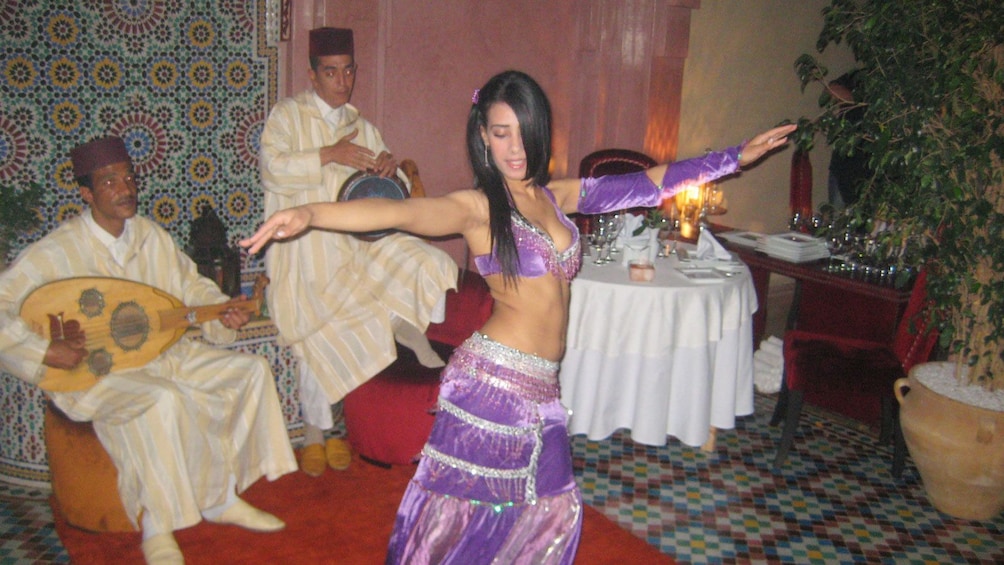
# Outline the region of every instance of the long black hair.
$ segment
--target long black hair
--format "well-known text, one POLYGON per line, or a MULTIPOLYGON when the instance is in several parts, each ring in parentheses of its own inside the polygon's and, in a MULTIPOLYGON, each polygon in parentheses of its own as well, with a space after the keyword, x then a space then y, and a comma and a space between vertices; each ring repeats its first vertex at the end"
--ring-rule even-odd
POLYGON ((511 226, 512 200, 505 179, 495 166, 481 133, 487 126, 487 112, 495 103, 506 103, 514 111, 520 126, 521 137, 527 160, 527 175, 524 180, 532 180, 536 186, 545 186, 550 179, 548 170, 551 151, 551 109, 546 96, 537 82, 525 73, 509 70, 493 76, 475 95, 467 123, 467 140, 469 160, 475 176, 476 187, 487 195, 489 207, 491 243, 506 283, 516 283, 518 254, 511 226))

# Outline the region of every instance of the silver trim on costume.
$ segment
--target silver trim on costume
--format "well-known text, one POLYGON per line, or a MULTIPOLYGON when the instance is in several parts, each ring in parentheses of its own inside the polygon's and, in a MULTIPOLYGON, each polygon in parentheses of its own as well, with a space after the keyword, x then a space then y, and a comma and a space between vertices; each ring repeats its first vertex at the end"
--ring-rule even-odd
POLYGON ((491 478, 508 479, 525 479, 529 480, 531 466, 514 469, 500 469, 492 467, 487 467, 468 462, 462 459, 442 453, 427 444, 422 451, 423 455, 453 468, 467 472, 474 475, 491 478))
POLYGON ((513 436, 521 436, 533 433, 535 428, 531 426, 521 427, 501 424, 482 418, 476 416, 462 409, 444 398, 440 398, 438 405, 440 409, 452 415, 467 424, 477 428, 501 434, 513 436))
POLYGON ((557 383, 557 377, 558 363, 529 353, 524 352, 496 341, 481 332, 476 331, 464 344, 464 348, 480 356, 513 369, 544 381, 557 383))

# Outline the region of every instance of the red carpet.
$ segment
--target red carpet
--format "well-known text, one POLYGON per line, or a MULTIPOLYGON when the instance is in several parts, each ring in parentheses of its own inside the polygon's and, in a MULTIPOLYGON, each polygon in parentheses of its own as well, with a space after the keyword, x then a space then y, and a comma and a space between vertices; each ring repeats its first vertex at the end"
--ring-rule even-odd
MULTIPOLYGON (((299 472, 287 475, 274 482, 261 479, 242 495, 248 502, 280 517, 288 524, 284 531, 272 534, 253 533, 236 527, 203 523, 175 533, 188 564, 255 563, 328 564, 379 564, 383 562, 398 503, 414 470, 413 466, 398 466, 388 469, 373 466, 356 458, 347 472, 328 471, 315 480, 299 472)), ((576 562, 580 564, 673 563, 671 559, 609 520, 598 511, 586 505, 582 539, 576 562)), ((90 533, 71 526, 62 520, 57 508, 53 508, 56 530, 74 565, 117 563, 143 563, 139 533, 90 533)))

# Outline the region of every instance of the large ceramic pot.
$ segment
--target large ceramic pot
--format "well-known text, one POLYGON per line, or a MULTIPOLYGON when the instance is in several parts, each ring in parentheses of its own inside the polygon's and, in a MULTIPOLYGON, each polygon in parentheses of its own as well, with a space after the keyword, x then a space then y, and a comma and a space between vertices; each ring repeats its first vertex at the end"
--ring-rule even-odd
POLYGON ((955 363, 938 362, 918 365, 911 370, 909 377, 897 380, 895 384, 895 394, 900 406, 900 421, 906 443, 932 504, 940 511, 959 518, 974 520, 990 519, 1004 511, 1004 413, 970 405, 935 392, 918 379, 926 371, 946 371, 953 374, 955 363))

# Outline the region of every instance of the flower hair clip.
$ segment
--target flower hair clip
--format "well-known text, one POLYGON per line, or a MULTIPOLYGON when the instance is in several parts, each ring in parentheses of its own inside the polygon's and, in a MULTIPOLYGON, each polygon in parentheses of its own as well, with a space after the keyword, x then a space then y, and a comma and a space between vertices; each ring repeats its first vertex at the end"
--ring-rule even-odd
POLYGON ((481 89, 474 89, 471 101, 473 105, 474 104, 477 104, 479 101, 479 90, 481 89))

